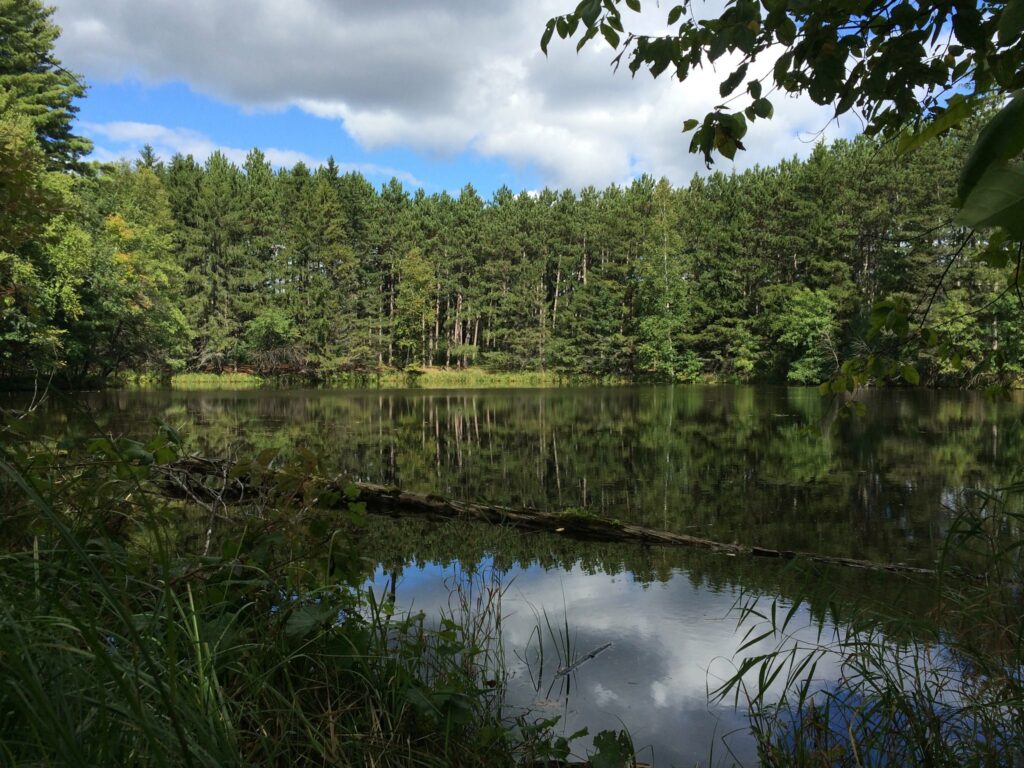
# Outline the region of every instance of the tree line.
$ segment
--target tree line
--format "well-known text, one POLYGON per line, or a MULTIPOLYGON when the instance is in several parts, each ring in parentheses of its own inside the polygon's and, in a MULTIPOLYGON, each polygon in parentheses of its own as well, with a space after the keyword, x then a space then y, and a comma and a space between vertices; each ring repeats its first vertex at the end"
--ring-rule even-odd
POLYGON ((147 148, 136 162, 94 166, 88 174, 65 175, 65 208, 34 233, 7 297, 4 373, 57 367, 73 380, 101 378, 126 370, 297 373, 319 378, 391 368, 435 366, 557 371, 570 377, 692 380, 706 378, 814 383, 830 376, 863 339, 871 303, 893 296, 930 309, 929 321, 960 344, 961 360, 936 362, 924 372, 933 379, 961 383, 984 373, 1016 375, 1020 370, 1017 295, 1003 289, 998 272, 957 252, 965 232, 951 223, 950 193, 966 142, 956 135, 901 159, 891 148, 865 138, 817 146, 809 156, 739 173, 714 173, 680 188, 646 175, 625 186, 516 194, 504 186, 486 200, 469 184, 456 195, 407 190, 396 178, 377 189, 358 173, 341 173, 335 163, 275 170, 259 150, 251 151, 240 168, 219 152, 203 163, 178 154, 164 164, 147 148), (931 293, 956 255, 961 257, 934 298, 931 293))

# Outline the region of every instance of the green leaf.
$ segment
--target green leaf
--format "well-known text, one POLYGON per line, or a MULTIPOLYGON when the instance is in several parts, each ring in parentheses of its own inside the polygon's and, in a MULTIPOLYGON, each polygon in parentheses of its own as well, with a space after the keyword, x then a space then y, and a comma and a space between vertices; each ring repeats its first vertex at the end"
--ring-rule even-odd
POLYGON ((733 138, 738 140, 744 137, 748 129, 746 119, 742 113, 734 113, 727 118, 731 126, 733 138))
POLYGON ((761 97, 762 89, 761 81, 755 80, 751 80, 748 84, 747 90, 751 97, 756 100, 761 97))
POLYGON ((617 49, 619 44, 620 39, 619 36, 612 27, 607 24, 601 24, 601 30, 602 34, 610 46, 617 49))
POLYGON ((312 604, 299 607, 291 613, 285 621, 284 630, 287 636, 293 638, 304 637, 314 630, 324 626, 327 622, 336 619, 337 611, 328 606, 312 604))
POLYGON ((1017 166, 997 166, 988 170, 973 188, 956 218, 957 223, 974 228, 1000 226, 1016 237, 1024 239, 1024 168, 1017 166))
POLYGON ((795 41, 797 31, 795 23, 787 16, 779 24, 776 30, 776 36, 780 43, 788 47, 795 41))
POLYGON ((958 198, 964 204, 971 192, 992 165, 1010 160, 1024 151, 1024 95, 1019 93, 992 118, 981 132, 973 150, 961 174, 958 185, 958 198))
POLYGON ((1000 16, 998 27, 998 41, 1001 46, 1010 46, 1017 42, 1024 29, 1024 0, 1008 0, 1000 16))
POLYGON ((898 143, 897 152, 902 155, 910 152, 944 132, 958 125, 971 116, 974 106, 974 100, 965 98, 959 94, 950 99, 944 112, 925 126, 922 130, 912 134, 905 134, 898 143))
POLYGON ((601 5, 600 0, 591 0, 581 10, 580 15, 583 22, 587 27, 594 27, 601 10, 601 5))
POLYGON ((182 446, 182 439, 180 433, 171 425, 161 421, 159 424, 159 432, 164 435, 172 443, 177 446, 182 446))
POLYGON ((729 75, 720 85, 720 95, 723 97, 727 96, 735 90, 744 77, 747 71, 747 65, 743 64, 736 70, 729 75))
POLYGON ((626 5, 632 10, 637 13, 641 12, 641 5, 639 0, 626 0, 626 5))
POLYGON ((682 15, 684 10, 683 6, 677 5, 671 9, 668 15, 667 23, 670 25, 673 25, 678 22, 682 15))
POLYGON ((543 53, 547 56, 548 46, 552 38, 555 27, 554 20, 548 22, 547 26, 542 36, 540 43, 540 47, 543 53))
POLYGON ((901 367, 901 375, 910 385, 917 386, 920 382, 920 376, 917 370, 912 365, 906 364, 901 367))
POLYGON ((688 119, 684 122, 682 131, 687 132, 696 128, 699 123, 697 119, 690 118, 692 119, 688 119))
POLYGON ((1006 240, 1005 234, 1000 231, 993 236, 985 249, 975 256, 976 260, 998 269, 1004 268, 1009 261, 1010 255, 1009 251, 1003 247, 1006 240))
POLYGON ((154 463, 155 458, 151 452, 145 450, 141 445, 135 444, 127 446, 122 452, 123 458, 130 460, 137 460, 146 465, 154 463))
POLYGON ((591 757, 589 763, 592 768, 622 768, 633 760, 634 756, 632 746, 628 734, 622 731, 616 732, 608 729, 597 734, 594 739, 594 746, 596 751, 591 757))
POLYGON ((273 448, 266 448, 259 452, 253 463, 263 468, 269 468, 270 464, 276 459, 281 449, 273 448))
POLYGON ((767 98, 759 98, 753 103, 752 108, 757 117, 766 119, 770 119, 773 115, 774 111, 773 106, 767 98))
POLYGON ((716 140, 716 149, 725 157, 730 160, 734 160, 737 150, 737 146, 735 140, 730 136, 726 136, 716 140))

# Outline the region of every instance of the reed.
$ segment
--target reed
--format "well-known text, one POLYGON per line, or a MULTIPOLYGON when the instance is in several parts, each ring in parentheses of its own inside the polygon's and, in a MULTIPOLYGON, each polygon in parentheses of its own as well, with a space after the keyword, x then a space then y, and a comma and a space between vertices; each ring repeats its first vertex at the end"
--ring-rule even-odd
MULTIPOLYGON (((0 765, 250 766, 255 765, 510 766, 552 750, 554 731, 506 718, 501 710, 504 679, 500 634, 502 584, 498 572, 463 578, 452 588, 452 603, 439 617, 400 613, 365 586, 370 567, 338 535, 337 515, 317 507, 315 488, 293 488, 290 502, 272 510, 255 501, 245 512, 164 499, 149 489, 150 468, 176 455, 179 437, 168 427, 147 443, 103 438, 31 440, 21 421, 4 426, 0 463, 0 492, 6 504, 0 542, 0 765)), ((346 513, 354 521, 363 514, 356 506, 346 513)))

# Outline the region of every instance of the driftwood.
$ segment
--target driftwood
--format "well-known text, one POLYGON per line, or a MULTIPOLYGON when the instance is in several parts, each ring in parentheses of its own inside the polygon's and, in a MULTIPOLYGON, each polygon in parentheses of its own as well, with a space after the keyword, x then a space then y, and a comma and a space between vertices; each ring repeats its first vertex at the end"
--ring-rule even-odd
MULTIPOLYGON (((514 508, 447 499, 437 495, 413 493, 394 487, 342 480, 318 479, 322 492, 336 496, 338 507, 353 502, 365 503, 367 512, 395 517, 415 517, 436 521, 455 519, 469 519, 531 531, 542 531, 584 541, 621 542, 696 548, 732 556, 747 556, 803 561, 873 571, 932 577, 937 576, 937 570, 900 563, 886 563, 807 552, 785 550, 723 542, 616 521, 584 513, 547 512, 528 508, 514 508), (354 489, 359 492, 354 498, 348 493, 354 489)), ((295 476, 264 469, 251 476, 241 473, 229 462, 192 457, 159 467, 163 476, 161 487, 166 493, 195 498, 206 502, 237 503, 287 484, 295 476)))

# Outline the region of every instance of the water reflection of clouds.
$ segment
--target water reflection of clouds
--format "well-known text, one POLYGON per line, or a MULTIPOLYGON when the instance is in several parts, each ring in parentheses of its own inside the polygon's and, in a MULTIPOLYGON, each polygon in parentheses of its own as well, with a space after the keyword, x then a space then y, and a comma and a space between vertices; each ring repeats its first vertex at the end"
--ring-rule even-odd
MULTIPOLYGON (((652 749, 655 765, 756 765, 756 753, 744 715, 729 704, 709 704, 707 690, 732 671, 732 661, 747 628, 738 629, 732 608, 738 593, 735 589, 713 590, 692 584, 686 573, 680 570, 667 582, 644 585, 628 577, 585 572, 580 568, 548 571, 537 565, 508 572, 503 578, 506 590, 502 604, 502 632, 511 679, 507 704, 534 710, 537 717, 563 716, 562 726, 568 734, 586 725, 592 735, 601 730, 628 727, 636 745, 652 749), (552 675, 561 662, 551 662, 554 640, 542 626, 548 644, 545 677, 539 684, 527 666, 528 648, 535 648, 537 627, 545 613, 556 634, 567 620, 574 656, 578 657, 611 641, 612 646, 583 664, 565 680, 554 679, 552 675)), ((420 568, 406 568, 397 588, 398 605, 427 611, 448 604, 452 569, 431 564, 420 568)), ((807 614, 801 610, 796 637, 810 643, 816 634, 807 627, 807 614)), ((765 653, 776 646, 767 638, 744 651, 744 656, 765 653)), ((838 670, 818 668, 819 678, 837 679, 838 670)), ((383 585, 387 574, 381 573, 377 584, 383 585)))

